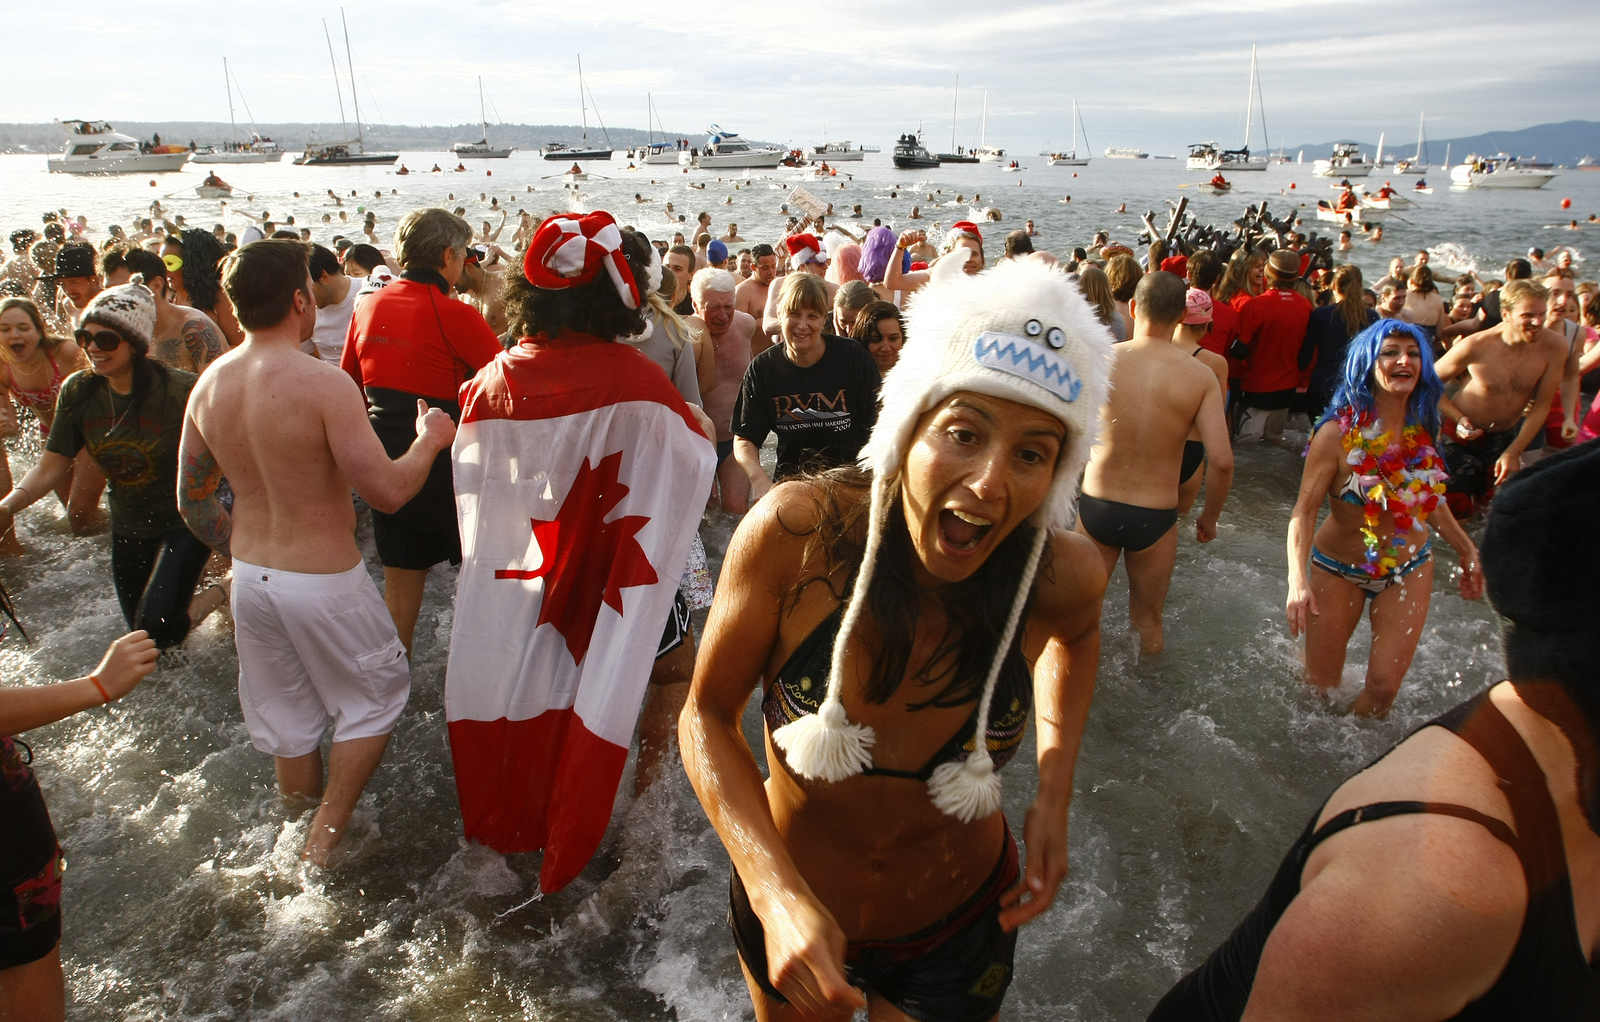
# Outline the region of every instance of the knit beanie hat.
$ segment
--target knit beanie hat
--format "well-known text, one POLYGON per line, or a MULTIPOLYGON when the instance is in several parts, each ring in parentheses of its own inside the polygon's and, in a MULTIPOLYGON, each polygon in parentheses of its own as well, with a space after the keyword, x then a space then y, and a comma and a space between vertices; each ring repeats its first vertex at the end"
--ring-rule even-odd
POLYGON ((1067 527, 1075 520, 1078 481, 1097 436, 1101 408, 1107 399, 1113 350, 1111 336, 1064 272, 1036 260, 1007 260, 987 272, 970 276, 962 270, 969 255, 940 260, 929 283, 910 300, 901 359, 882 381, 880 415, 858 462, 873 475, 866 540, 860 570, 843 615, 834 648, 826 695, 816 714, 801 717, 772 733, 791 769, 807 779, 837 781, 859 773, 871 763, 874 729, 848 721, 841 696, 845 651, 865 605, 890 507, 918 419, 952 394, 970 392, 1023 403, 1057 417, 1068 429, 1047 498, 1029 520, 1038 530, 980 698, 973 751, 964 761, 940 764, 928 782, 931 797, 940 810, 969 823, 999 809, 1001 786, 987 749, 989 711, 1003 663, 1012 644, 1051 527, 1067 527))
POLYGON ((143 274, 134 274, 127 284, 103 290, 90 301, 83 311, 80 322, 86 324, 93 322, 115 329, 128 341, 143 352, 148 352, 157 316, 155 299, 149 290, 143 286, 143 274))

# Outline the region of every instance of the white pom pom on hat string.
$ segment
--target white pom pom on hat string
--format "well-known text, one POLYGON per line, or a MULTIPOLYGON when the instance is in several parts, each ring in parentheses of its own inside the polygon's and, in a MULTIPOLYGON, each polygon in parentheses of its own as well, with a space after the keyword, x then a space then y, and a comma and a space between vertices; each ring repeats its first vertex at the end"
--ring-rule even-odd
POLYGON ((874 477, 870 498, 868 530, 861 565, 838 629, 832 654, 826 693, 817 713, 800 717, 771 733, 774 742, 783 752, 790 769, 807 779, 834 782, 859 774, 872 763, 869 749, 876 743, 875 731, 869 726, 849 722, 842 703, 844 665, 850 637, 863 611, 880 545, 892 481, 881 474, 874 477))
POLYGON ((1049 533, 1048 528, 1038 528, 1025 569, 1004 630, 990 667, 978 708, 972 753, 962 762, 947 762, 936 768, 928 782, 929 793, 937 809, 966 823, 984 818, 999 810, 1001 804, 1002 784, 988 749, 988 733, 989 716, 1000 673, 1010 649, 1031 591, 1049 533))

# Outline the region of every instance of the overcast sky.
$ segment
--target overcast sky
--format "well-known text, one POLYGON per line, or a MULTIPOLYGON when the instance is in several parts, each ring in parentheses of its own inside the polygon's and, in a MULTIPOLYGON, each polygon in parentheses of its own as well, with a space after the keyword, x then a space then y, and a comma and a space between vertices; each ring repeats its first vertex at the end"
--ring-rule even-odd
MULTIPOLYGON (((1250 46, 1257 42, 1267 130, 1273 146, 1347 137, 1414 144, 1419 113, 1426 111, 1430 139, 1594 117, 1600 6, 1595 0, 1388 2, 1361 0, 1222 0, 975 3, 971 0, 670 3, 379 0, 347 8, 365 122, 452 124, 476 120, 479 73, 504 122, 577 123, 576 53, 582 52, 587 83, 607 125, 644 127, 647 91, 670 131, 699 131, 712 121, 753 138, 797 144, 843 137, 890 147, 898 133, 924 126, 934 147, 950 144, 953 84, 961 82, 958 143, 972 142, 985 90, 988 94, 988 142, 1022 153, 1069 143, 1071 102, 1076 94, 1092 148, 1132 144, 1163 154, 1211 137, 1234 146, 1243 138, 1250 46)), ((12 61, 0 102, 0 121, 46 121, 67 117, 149 121, 227 120, 220 59, 227 55, 257 122, 336 122, 339 115, 322 23, 327 19, 342 72, 345 60, 338 5, 297 0, 268 3, 174 0, 135 12, 121 4, 44 4, 11 0, 6 16, 12 61)))

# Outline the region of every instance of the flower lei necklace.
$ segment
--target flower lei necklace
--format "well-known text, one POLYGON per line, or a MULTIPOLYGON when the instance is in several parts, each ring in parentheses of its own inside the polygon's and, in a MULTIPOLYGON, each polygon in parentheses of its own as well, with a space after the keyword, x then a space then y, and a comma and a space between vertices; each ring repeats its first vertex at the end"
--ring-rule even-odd
POLYGON ((1424 427, 1415 424, 1403 426, 1398 444, 1394 444, 1390 431, 1380 431, 1371 411, 1357 412, 1347 406, 1338 415, 1345 461, 1355 475, 1365 500, 1362 533, 1366 549, 1364 569, 1371 578, 1387 577, 1398 565, 1397 555, 1406 547, 1405 537, 1438 506, 1445 491, 1445 467, 1424 427), (1385 551, 1376 530, 1380 512, 1391 511, 1395 530, 1385 551))

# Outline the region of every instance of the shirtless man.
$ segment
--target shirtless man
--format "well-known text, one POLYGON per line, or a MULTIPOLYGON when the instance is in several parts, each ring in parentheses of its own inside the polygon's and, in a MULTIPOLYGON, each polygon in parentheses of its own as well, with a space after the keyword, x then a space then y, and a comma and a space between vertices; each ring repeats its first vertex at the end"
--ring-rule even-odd
POLYGON ((462 273, 454 286, 455 291, 477 309, 497 335, 504 335, 510 328, 499 291, 503 272, 487 267, 490 256, 487 245, 468 246, 462 273))
POLYGON ((1501 290, 1502 323, 1462 339, 1437 362, 1438 378, 1447 385, 1465 373, 1466 379, 1457 392, 1440 397, 1440 408, 1444 418, 1437 447, 1448 468, 1447 500, 1454 515, 1462 520, 1488 503, 1494 488, 1518 470, 1523 452, 1544 427, 1552 399, 1567 363, 1568 346, 1562 336, 1545 328, 1548 292, 1533 280, 1513 280, 1501 290))
POLYGON ((732 246, 745 243, 745 239, 739 237, 737 230, 737 224, 733 222, 729 222, 725 234, 719 239, 727 246, 732 246))
POLYGON ((140 248, 124 253, 123 262, 128 271, 143 275, 144 286, 154 294, 157 311, 156 323, 152 334, 151 357, 170 367, 198 374, 227 350, 221 331, 204 312, 172 302, 166 266, 161 257, 140 248))
POLYGON ((1220 387, 1212 368, 1174 346, 1172 336, 1186 314, 1186 282, 1162 270, 1141 278, 1130 303, 1134 324, 1131 340, 1118 345, 1111 380, 1111 397, 1102 413, 1102 434, 1088 464, 1081 497, 1078 530, 1095 542, 1110 573, 1124 554, 1130 587, 1130 620, 1140 636, 1141 653, 1160 653, 1164 647, 1162 612, 1176 556, 1179 485, 1187 437, 1197 428, 1207 461, 1204 506, 1194 529, 1199 543, 1211 542, 1232 481, 1233 460, 1220 387))
POLYGON ((743 514, 750 509, 750 486, 748 476, 732 456, 734 441, 731 426, 733 408, 747 369, 753 357, 752 339, 756 332, 756 321, 753 316, 737 308, 737 290, 744 285, 734 285, 732 275, 723 271, 703 270, 695 275, 691 289, 696 314, 688 322, 704 331, 713 348, 716 374, 714 386, 702 393, 702 403, 715 428, 718 463, 716 473, 722 510, 732 514, 743 514))
MULTIPOLYGON (((777 275, 778 258, 772 246, 762 243, 753 247, 750 252, 754 261, 752 275, 736 287, 735 304, 737 311, 747 314, 759 322, 763 319, 770 288, 777 275)), ((759 330, 751 340, 755 354, 772 345, 774 335, 759 330)))
POLYGON ((274 756, 277 781, 284 798, 319 803, 301 858, 326 865, 383 750, 409 695, 409 666, 398 633, 356 546, 352 488, 373 507, 394 512, 420 490, 438 453, 449 447, 455 431, 449 416, 418 401, 417 438, 400 458, 391 461, 370 425, 364 400, 349 375, 298 350, 312 334, 317 315, 304 245, 270 240, 243 247, 224 263, 223 285, 245 330, 245 341, 205 372, 189 398, 180 450, 179 511, 192 531, 220 553, 234 556, 233 612, 240 666, 239 690, 246 723, 257 748, 274 756), (330 720, 336 725, 325 788, 319 745, 330 720), (216 487, 225 474, 235 495, 231 514, 219 501, 216 487))

